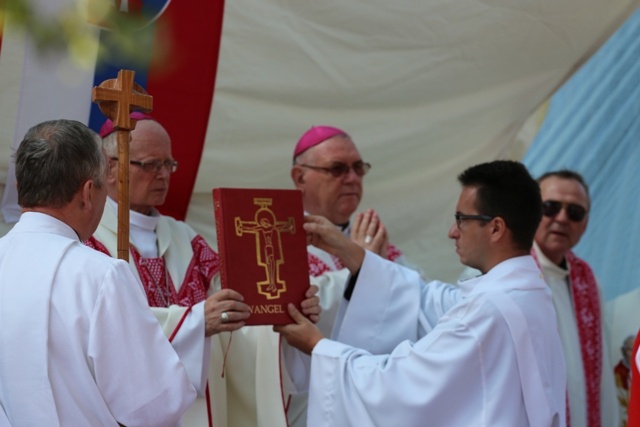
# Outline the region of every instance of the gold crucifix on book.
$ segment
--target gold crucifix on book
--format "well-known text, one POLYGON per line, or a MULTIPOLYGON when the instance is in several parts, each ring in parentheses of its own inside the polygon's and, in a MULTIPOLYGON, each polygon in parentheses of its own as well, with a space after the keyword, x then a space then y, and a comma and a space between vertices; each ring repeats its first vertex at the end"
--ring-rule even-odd
POLYGON ((257 282, 258 292, 270 300, 279 298, 282 293, 286 291, 286 283, 280 279, 280 266, 285 263, 280 234, 281 232, 295 233, 295 225, 294 220, 291 216, 287 221, 278 221, 273 211, 268 207, 272 205, 272 198, 254 198, 254 204, 260 207, 255 212, 254 221, 244 221, 239 217, 235 217, 235 227, 236 235, 240 237, 245 233, 254 234, 256 241, 256 255, 257 263, 265 269, 265 280, 257 282))

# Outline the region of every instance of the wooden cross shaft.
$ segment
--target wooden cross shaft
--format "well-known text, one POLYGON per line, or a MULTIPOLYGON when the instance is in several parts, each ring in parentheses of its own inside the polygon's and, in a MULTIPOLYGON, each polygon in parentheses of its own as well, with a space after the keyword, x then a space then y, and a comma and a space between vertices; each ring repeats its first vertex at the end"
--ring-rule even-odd
POLYGON ((130 118, 131 111, 140 111, 146 113, 152 111, 153 99, 143 88, 134 82, 135 72, 130 70, 120 70, 116 79, 106 80, 92 90, 92 101, 98 103, 100 109, 113 123, 113 127, 117 133, 118 155, 118 205, 117 258, 128 261, 129 257, 129 172, 129 152, 130 132, 135 128, 137 120, 130 118))

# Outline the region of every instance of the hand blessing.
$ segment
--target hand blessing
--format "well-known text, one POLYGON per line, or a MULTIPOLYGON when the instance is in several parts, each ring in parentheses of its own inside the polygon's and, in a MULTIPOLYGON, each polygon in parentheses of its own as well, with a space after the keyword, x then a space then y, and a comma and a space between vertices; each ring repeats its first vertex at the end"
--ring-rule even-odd
POLYGON ((368 209, 363 213, 356 214, 352 223, 350 236, 353 241, 363 248, 379 255, 384 258, 388 258, 387 254, 388 238, 386 228, 380 219, 377 213, 372 209, 368 209))

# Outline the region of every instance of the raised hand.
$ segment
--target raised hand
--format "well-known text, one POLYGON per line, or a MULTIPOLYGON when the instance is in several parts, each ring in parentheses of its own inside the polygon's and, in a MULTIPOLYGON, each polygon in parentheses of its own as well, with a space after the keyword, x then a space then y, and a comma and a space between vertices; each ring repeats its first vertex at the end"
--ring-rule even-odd
POLYGON ((388 237, 385 226, 381 221, 377 213, 373 209, 369 209, 364 212, 356 214, 353 221, 350 234, 351 240, 363 248, 381 256, 387 258, 388 237))

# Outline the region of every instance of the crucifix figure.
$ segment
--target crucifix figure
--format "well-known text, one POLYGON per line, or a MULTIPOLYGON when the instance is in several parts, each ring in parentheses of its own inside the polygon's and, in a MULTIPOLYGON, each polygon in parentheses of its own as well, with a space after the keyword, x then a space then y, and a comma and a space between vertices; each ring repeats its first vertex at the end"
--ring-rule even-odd
POLYGON ((272 198, 254 198, 254 204, 259 206, 254 216, 254 221, 242 221, 240 217, 235 217, 235 223, 236 235, 240 236, 244 233, 256 234, 256 249, 257 263, 265 269, 265 280, 258 282, 258 292, 270 300, 279 298, 281 293, 286 292, 286 283, 280 279, 279 271, 280 265, 285 263, 280 235, 281 232, 295 233, 294 219, 290 218, 286 221, 277 221, 274 213, 269 207, 272 203, 272 198))
POLYGON ((118 152, 118 231, 117 254, 118 259, 129 260, 129 152, 130 132, 135 128, 136 120, 130 118, 130 112, 137 111, 148 113, 152 110, 153 100, 142 87, 134 82, 135 72, 130 70, 120 70, 116 79, 106 80, 92 90, 92 101, 98 103, 100 109, 106 117, 112 120, 114 128, 117 132, 118 152))

